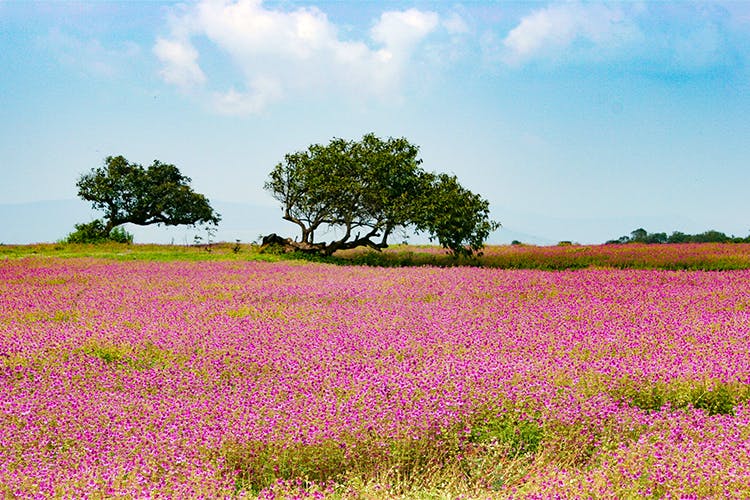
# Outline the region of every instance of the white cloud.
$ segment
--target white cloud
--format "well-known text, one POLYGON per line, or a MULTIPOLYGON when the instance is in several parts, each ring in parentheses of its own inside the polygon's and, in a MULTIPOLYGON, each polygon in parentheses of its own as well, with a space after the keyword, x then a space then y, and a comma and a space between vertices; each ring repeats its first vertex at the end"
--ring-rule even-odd
POLYGON ((404 11, 393 11, 383 13, 371 31, 373 40, 382 44, 390 50, 403 50, 411 47, 437 27, 439 18, 435 12, 424 12, 414 9, 404 11))
POLYGON ((557 56, 569 50, 573 44, 579 43, 599 51, 617 50, 627 46, 643 38, 632 16, 638 6, 617 4, 612 6, 600 3, 584 4, 575 2, 556 4, 535 11, 523 18, 520 22, 503 40, 505 62, 513 64, 520 64, 537 57, 557 56))
POLYGON ((187 89, 205 82, 205 76, 197 63, 198 57, 198 53, 195 49, 189 42, 185 41, 158 39, 154 47, 154 52, 164 66, 160 72, 163 79, 167 82, 182 88, 187 89))
POLYGON ((162 63, 161 76, 168 83, 184 88, 200 86, 216 110, 223 113, 240 114, 255 113, 285 96, 307 92, 347 92, 352 95, 386 97, 397 95, 420 43, 439 27, 439 16, 435 13, 415 10, 384 12, 371 28, 368 40, 348 40, 341 37, 338 29, 321 10, 314 7, 304 7, 289 11, 266 8, 260 0, 202 0, 193 5, 174 12, 170 25, 171 35, 157 40, 153 50, 162 63), (240 76, 231 85, 221 80, 219 75, 207 70, 210 66, 202 58, 205 54, 198 47, 207 47, 229 58, 231 68, 221 67, 224 72, 229 68, 240 76))
POLYGON ((625 2, 592 2, 572 1, 555 3, 534 10, 520 19, 517 25, 501 40, 491 32, 483 37, 482 46, 488 59, 499 59, 511 66, 518 66, 537 61, 598 63, 604 61, 622 63, 634 71, 652 74, 681 75, 709 72, 728 66, 737 54, 745 49, 733 45, 731 31, 740 21, 743 11, 729 10, 717 3, 689 2, 672 4, 625 2))
POLYGON ((251 91, 247 92, 238 92, 234 88, 224 93, 215 93, 213 96, 213 102, 214 108, 222 114, 237 115, 253 114, 259 112, 268 104, 279 99, 282 94, 281 86, 280 82, 270 79, 259 78, 250 83, 251 91))

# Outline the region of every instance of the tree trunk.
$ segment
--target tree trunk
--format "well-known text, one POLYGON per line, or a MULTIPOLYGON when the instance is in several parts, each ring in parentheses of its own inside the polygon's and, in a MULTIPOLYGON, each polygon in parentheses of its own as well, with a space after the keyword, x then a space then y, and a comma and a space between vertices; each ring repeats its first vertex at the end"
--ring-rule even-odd
POLYGON ((298 242, 295 241, 290 238, 283 238, 274 233, 273 233, 262 238, 261 252, 272 252, 273 250, 280 251, 284 253, 289 253, 297 251, 308 253, 324 253, 325 245, 323 244, 313 244, 304 241, 298 242))

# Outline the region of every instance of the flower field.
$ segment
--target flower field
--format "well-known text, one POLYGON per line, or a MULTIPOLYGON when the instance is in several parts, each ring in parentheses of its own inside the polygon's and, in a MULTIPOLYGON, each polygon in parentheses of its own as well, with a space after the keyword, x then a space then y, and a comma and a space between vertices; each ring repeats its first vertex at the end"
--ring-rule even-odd
POLYGON ((161 262, 42 257, 0 261, 0 496, 7 498, 87 497, 436 498, 664 497, 669 498, 750 498, 750 271, 694 271, 595 269, 568 271, 510 270, 463 267, 374 268, 295 262, 161 262))
MULTIPOLYGON (((507 269, 530 269, 559 270, 603 267, 643 269, 692 270, 729 270, 750 269, 750 244, 695 243, 652 245, 631 243, 633 244, 536 246, 532 245, 493 245, 484 248, 481 256, 470 263, 484 267, 507 269)), ((438 246, 420 246, 398 245, 379 253, 369 250, 356 249, 338 253, 345 261, 386 266, 403 265, 427 265, 450 266, 457 264, 438 246)))

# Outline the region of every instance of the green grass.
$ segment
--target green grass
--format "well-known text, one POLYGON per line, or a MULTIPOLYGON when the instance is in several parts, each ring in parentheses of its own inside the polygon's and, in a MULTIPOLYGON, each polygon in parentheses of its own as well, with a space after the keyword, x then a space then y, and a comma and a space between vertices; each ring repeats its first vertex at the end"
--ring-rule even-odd
POLYGON ((467 492, 490 492, 521 481, 539 451, 544 435, 540 425, 532 421, 518 420, 513 414, 488 411, 446 429, 429 431, 423 434, 386 437, 363 433, 313 443, 233 442, 225 442, 219 453, 229 469, 239 472, 235 489, 255 495, 276 485, 294 485, 294 481, 302 479, 302 486, 315 488, 329 484, 335 488, 325 496, 332 498, 347 498, 346 491, 368 492, 366 498, 453 498, 467 492))
POLYGON ((231 243, 218 243, 210 245, 192 246, 145 244, 124 244, 109 242, 98 244, 81 244, 65 243, 22 245, 0 245, 0 258, 11 259, 34 257, 80 258, 87 257, 125 261, 132 260, 155 261, 215 261, 234 260, 277 261, 282 260, 282 256, 262 253, 257 245, 248 244, 238 245, 231 243))
POLYGON ((99 244, 73 244, 65 243, 22 245, 0 245, 0 259, 14 259, 30 257, 56 257, 67 258, 88 257, 119 260, 168 261, 300 261, 319 262, 340 265, 356 265, 388 267, 435 266, 440 267, 473 266, 506 269, 562 270, 592 268, 689 270, 727 270, 750 269, 750 244, 733 244, 589 245, 573 245, 542 247, 522 245, 488 246, 480 256, 454 258, 437 246, 395 245, 381 252, 368 249, 356 249, 337 253, 329 257, 298 253, 282 254, 264 251, 260 246, 253 244, 219 243, 208 245, 191 245, 121 244, 112 242, 99 244))

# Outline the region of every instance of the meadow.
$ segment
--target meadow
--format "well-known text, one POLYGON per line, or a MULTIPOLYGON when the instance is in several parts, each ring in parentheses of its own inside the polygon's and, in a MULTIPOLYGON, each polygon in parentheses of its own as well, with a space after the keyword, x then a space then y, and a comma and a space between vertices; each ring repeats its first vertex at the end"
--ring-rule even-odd
MULTIPOLYGON (((750 270, 741 269, 749 254, 747 245, 696 245, 488 248, 483 259, 547 259, 551 266, 452 266, 442 261, 418 267, 372 267, 291 260, 225 245, 202 249, 126 246, 93 247, 52 245, 0 248, 0 359, 0 496, 7 498, 201 497, 320 498, 689 498, 750 497, 750 270), (597 262, 567 267, 559 263, 584 257, 597 262)), ((399 248, 393 254, 414 259, 444 257, 429 249, 399 248)))
POLYGON ((255 244, 223 243, 190 246, 141 244, 131 245, 113 243, 93 244, 74 244, 57 243, 29 245, 0 245, 0 259, 11 259, 38 256, 69 258, 80 257, 93 257, 117 260, 180 261, 254 261, 275 262, 287 260, 307 260, 342 265, 361 265, 383 267, 405 267, 424 266, 447 267, 465 266, 504 269, 527 269, 556 270, 596 268, 692 270, 729 270, 750 269, 750 244, 743 243, 632 244, 535 246, 531 245, 500 245, 486 246, 482 253, 469 258, 454 258, 438 246, 393 245, 381 252, 362 248, 338 252, 325 259, 302 254, 281 254, 255 244))

